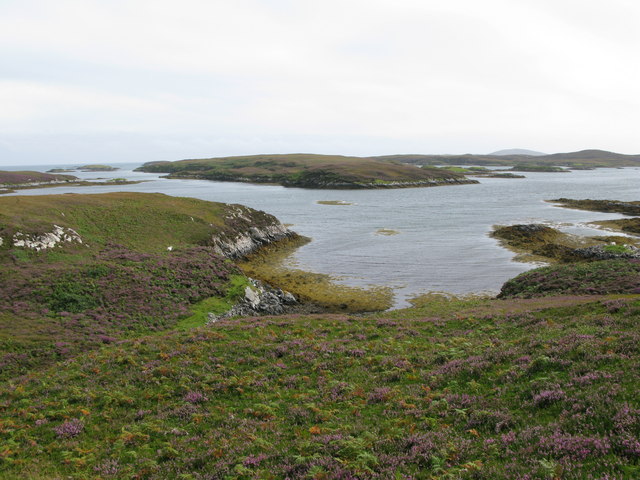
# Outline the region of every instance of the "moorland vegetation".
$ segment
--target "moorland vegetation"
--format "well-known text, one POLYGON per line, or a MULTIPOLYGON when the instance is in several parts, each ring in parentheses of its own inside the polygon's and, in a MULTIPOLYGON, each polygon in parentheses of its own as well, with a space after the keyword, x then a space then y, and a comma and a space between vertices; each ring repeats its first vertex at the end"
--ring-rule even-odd
MULTIPOLYGON (((532 270, 505 284, 499 299, 476 297, 461 299, 432 295, 416 299, 410 309, 363 314, 333 312, 224 319, 205 326, 206 312, 227 310, 251 286, 236 259, 221 255, 220 238, 228 244, 252 227, 266 229, 278 221, 266 214, 241 207, 165 196, 121 194, 0 198, 0 279, 2 295, 0 312, 0 478, 203 479, 631 479, 640 477, 640 362, 640 262, 631 258, 560 264, 532 270), (20 246, 23 241, 50 243, 52 231, 59 240, 38 251, 20 246)), ((293 243, 293 233, 280 240, 293 243)), ((545 230, 545 239, 558 237, 545 230)))

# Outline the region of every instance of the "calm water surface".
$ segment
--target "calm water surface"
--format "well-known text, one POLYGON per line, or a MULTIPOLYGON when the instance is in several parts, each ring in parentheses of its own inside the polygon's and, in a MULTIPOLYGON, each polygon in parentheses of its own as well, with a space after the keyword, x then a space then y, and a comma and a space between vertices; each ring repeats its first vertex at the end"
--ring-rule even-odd
MULTIPOLYGON (((103 187, 63 187, 19 191, 19 195, 39 195, 59 193, 99 193, 111 191, 156 192, 222 202, 243 204, 273 214, 297 232, 312 238, 312 242, 298 250, 290 259, 290 263, 304 269, 333 275, 350 285, 385 285, 395 289, 397 306, 405 306, 407 298, 427 291, 442 291, 454 293, 496 292, 506 280, 532 267, 532 265, 514 262, 512 254, 487 235, 495 224, 505 224, 542 222, 551 224, 569 233, 606 234, 587 226, 586 222, 621 217, 621 215, 564 209, 548 204, 543 200, 561 197, 575 198, 639 200, 640 168, 603 169, 565 173, 525 173, 526 179, 480 179, 480 184, 445 187, 383 190, 314 190, 222 182, 159 179, 158 175, 131 171, 138 165, 123 164, 117 172, 73 173, 84 178, 108 178, 123 177, 148 181, 135 185, 103 187), (349 202, 353 205, 320 205, 319 200, 336 200, 349 202), (378 229, 392 229, 399 234, 387 236, 377 233, 378 229)), ((46 170, 52 166, 22 166, 18 169, 46 170)))

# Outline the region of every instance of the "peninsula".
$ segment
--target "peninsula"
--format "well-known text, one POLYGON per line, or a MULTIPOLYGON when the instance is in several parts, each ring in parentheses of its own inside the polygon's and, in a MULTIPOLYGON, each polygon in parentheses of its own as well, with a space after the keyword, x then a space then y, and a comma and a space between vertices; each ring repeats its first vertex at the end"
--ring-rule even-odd
POLYGON ((173 162, 149 162, 135 170, 147 172, 168 173, 167 178, 183 178, 275 184, 291 187, 328 189, 395 188, 412 187, 423 187, 477 183, 458 173, 434 168, 423 168, 369 158, 307 154, 285 154, 281 155, 257 155, 185 160, 173 162))
POLYGON ((48 173, 33 171, 0 171, 0 194, 6 194, 15 192, 17 190, 63 186, 87 186, 110 185, 125 185, 141 183, 141 181, 129 180, 122 178, 109 179, 102 182, 82 180, 77 177, 72 175, 48 173))

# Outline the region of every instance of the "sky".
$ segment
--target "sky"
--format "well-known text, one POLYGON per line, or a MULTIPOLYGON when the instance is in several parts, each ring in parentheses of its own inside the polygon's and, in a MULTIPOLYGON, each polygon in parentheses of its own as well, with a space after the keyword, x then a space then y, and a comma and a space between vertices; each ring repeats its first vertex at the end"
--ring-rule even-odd
POLYGON ((0 165, 154 161, 247 154, 304 152, 368 156, 398 153, 485 153, 507 148, 525 148, 551 153, 597 148, 624 153, 640 153, 638 129, 640 110, 640 2, 633 0, 261 0, 0 0, 0 165))

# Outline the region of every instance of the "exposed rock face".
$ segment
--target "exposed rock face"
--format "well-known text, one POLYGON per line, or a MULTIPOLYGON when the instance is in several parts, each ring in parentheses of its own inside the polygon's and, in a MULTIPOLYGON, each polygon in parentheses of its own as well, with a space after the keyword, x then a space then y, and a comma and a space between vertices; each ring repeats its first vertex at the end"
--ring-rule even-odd
POLYGON ((246 287, 244 298, 234 306, 227 312, 221 315, 216 315, 209 312, 207 324, 212 324, 222 319, 239 316, 281 315, 295 309, 299 306, 297 299, 290 293, 277 288, 272 288, 257 280, 250 279, 253 287, 246 287))
POLYGON ((81 237, 74 229, 62 227, 57 225, 53 225, 54 228, 52 232, 40 234, 26 234, 21 232, 17 232, 13 235, 12 242, 14 247, 19 247, 33 249, 37 251, 55 247, 63 243, 83 243, 81 237))
POLYGON ((597 260, 605 260, 623 258, 640 258, 640 249, 630 245, 625 245, 624 247, 626 251, 617 252, 615 251, 607 250, 605 246, 598 245, 575 249, 570 253, 574 256, 580 259, 597 260))
POLYGON ((244 257, 262 246, 289 237, 293 237, 298 234, 288 229, 273 216, 263 212, 254 210, 238 205, 232 205, 224 217, 225 224, 227 228, 211 237, 210 242, 218 254, 225 256, 232 259, 244 257))

